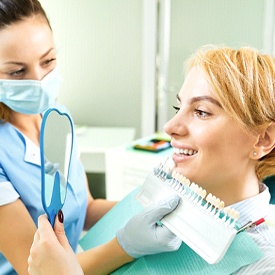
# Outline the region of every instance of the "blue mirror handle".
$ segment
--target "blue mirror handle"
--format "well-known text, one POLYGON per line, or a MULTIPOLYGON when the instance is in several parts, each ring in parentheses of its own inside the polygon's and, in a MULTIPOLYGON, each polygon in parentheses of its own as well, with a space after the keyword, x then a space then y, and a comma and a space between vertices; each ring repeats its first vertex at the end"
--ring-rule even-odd
POLYGON ((52 226, 54 225, 56 215, 57 215, 59 210, 61 209, 63 205, 61 201, 60 184, 60 175, 58 171, 55 174, 53 189, 50 205, 47 208, 47 212, 48 218, 52 226))

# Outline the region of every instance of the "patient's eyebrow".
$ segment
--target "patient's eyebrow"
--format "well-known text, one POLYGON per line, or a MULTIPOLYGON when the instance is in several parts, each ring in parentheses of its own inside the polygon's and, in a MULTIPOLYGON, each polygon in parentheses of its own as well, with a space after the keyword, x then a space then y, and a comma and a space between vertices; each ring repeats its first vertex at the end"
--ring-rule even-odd
POLYGON ((208 101, 216 105, 221 108, 222 108, 221 104, 215 99, 209 96, 197 96, 199 97, 194 97, 190 100, 190 104, 192 104, 199 101, 208 101))
MULTIPOLYGON (((190 105, 196 102, 201 101, 208 101, 216 105, 221 108, 222 108, 221 104, 215 99, 210 96, 196 96, 198 97, 194 97, 189 100, 190 105)), ((181 99, 178 93, 176 96, 176 97, 179 102, 181 102, 181 99)))

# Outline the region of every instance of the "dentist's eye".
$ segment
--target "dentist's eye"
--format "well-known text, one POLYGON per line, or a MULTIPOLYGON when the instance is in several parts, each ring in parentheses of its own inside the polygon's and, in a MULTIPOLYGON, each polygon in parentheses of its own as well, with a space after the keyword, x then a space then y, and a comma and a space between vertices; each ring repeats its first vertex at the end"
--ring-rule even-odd
POLYGON ((173 107, 176 111, 177 114, 180 109, 179 107, 173 106, 173 107))
POLYGON ((22 69, 14 71, 10 73, 10 76, 21 76, 25 71, 25 70, 23 67, 22 69))
POLYGON ((50 64, 56 60, 56 58, 52 58, 47 60, 43 63, 46 65, 49 65, 50 64))
POLYGON ((211 115, 210 113, 197 109, 194 110, 195 115, 201 118, 205 118, 211 115))

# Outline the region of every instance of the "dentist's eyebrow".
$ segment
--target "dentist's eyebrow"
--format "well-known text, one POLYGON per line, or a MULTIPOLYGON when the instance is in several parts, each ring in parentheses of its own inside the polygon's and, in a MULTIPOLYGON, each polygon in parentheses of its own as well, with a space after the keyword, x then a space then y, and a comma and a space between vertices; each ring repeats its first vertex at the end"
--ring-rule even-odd
MULTIPOLYGON (((12 61, 8 61, 3 64, 11 64, 18 65, 22 65, 22 66, 26 64, 23 62, 12 61)), ((51 49, 47 50, 48 51, 44 53, 40 58, 41 59, 42 59, 47 56, 50 52, 54 50, 54 48, 49 48, 51 49)))
POLYGON ((47 56, 50 52, 54 50, 54 48, 51 48, 41 56, 40 59, 42 59, 47 56))
POLYGON ((11 64, 18 65, 22 65, 22 66, 26 64, 22 62, 12 61, 8 61, 3 63, 4 64, 8 64, 6 65, 11 64))

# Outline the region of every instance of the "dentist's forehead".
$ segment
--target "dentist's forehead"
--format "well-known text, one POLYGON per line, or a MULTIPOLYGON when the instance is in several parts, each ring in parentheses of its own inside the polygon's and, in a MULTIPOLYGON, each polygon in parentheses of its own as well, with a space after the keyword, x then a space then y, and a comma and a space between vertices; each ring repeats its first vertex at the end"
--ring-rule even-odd
POLYGON ((41 20, 38 16, 33 18, 28 18, 15 24, 8 26, 4 29, 0 30, 0 38, 1 46, 0 57, 4 55, 6 58, 16 60, 22 56, 32 56, 37 53, 37 54, 41 55, 51 48, 54 48, 54 44, 52 32, 49 26, 45 20, 41 20))

